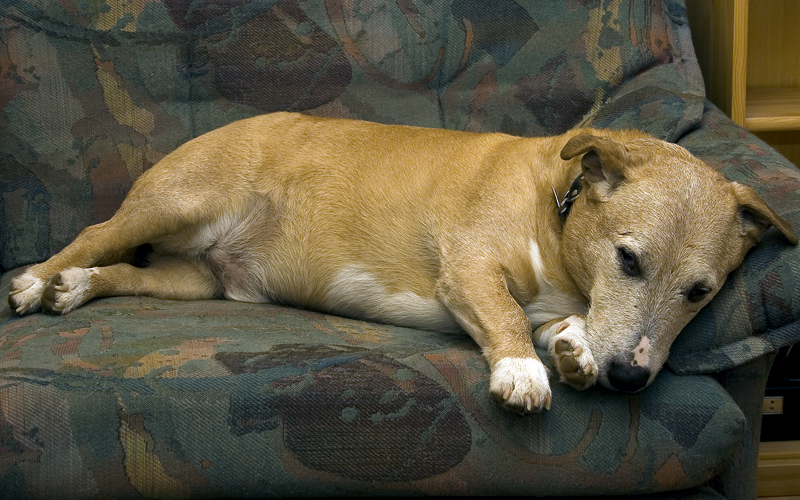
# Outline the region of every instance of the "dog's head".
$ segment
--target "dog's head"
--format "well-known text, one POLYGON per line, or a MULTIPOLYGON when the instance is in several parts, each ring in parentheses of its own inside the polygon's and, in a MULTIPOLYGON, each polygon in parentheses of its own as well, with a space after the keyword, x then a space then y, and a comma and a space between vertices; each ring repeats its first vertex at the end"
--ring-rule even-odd
POLYGON ((774 225, 795 245, 798 241, 787 221, 773 212, 751 188, 728 180, 681 147, 651 138, 632 138, 623 143, 594 134, 581 134, 571 138, 561 150, 563 160, 580 159, 583 171, 582 190, 563 228, 564 257, 567 270, 590 302, 587 320, 587 336, 600 371, 598 379, 604 386, 633 393, 647 386, 665 363, 672 343, 683 328, 719 291, 729 273, 739 266, 748 250, 757 243, 765 230, 774 225))

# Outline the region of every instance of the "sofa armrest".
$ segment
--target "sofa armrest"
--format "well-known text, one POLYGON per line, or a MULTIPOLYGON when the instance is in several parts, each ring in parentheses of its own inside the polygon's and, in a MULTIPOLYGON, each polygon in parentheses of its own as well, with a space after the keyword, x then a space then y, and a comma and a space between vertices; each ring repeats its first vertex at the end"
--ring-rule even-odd
POLYGON ((757 497, 758 456, 762 418, 762 406, 766 383, 775 355, 769 354, 758 358, 741 366, 721 374, 717 378, 745 415, 745 431, 739 447, 728 464, 716 479, 715 489, 723 493, 728 500, 749 500, 757 497))

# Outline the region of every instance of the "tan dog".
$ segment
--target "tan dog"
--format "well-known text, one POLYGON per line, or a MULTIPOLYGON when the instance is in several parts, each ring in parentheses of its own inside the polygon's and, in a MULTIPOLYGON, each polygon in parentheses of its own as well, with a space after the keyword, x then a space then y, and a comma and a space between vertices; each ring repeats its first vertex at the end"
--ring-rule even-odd
POLYGON ((534 351, 533 342, 547 348, 561 380, 581 390, 596 383, 632 393, 647 386, 659 371, 678 332, 712 298, 768 226, 775 225, 793 244, 798 242, 788 223, 769 209, 751 188, 729 181, 683 149, 634 131, 576 130, 557 137, 523 138, 500 134, 475 134, 277 113, 232 123, 183 145, 139 178, 112 220, 85 229, 73 243, 43 264, 35 265, 13 281, 8 301, 20 315, 39 309, 65 314, 96 296, 147 295, 170 299, 205 299, 223 296, 238 301, 287 303, 349 316, 442 331, 466 330, 482 349, 491 369, 490 391, 504 406, 517 411, 537 411, 550 406, 551 394, 546 370, 534 351), (133 250, 148 242, 154 248, 147 268, 128 265, 133 250))

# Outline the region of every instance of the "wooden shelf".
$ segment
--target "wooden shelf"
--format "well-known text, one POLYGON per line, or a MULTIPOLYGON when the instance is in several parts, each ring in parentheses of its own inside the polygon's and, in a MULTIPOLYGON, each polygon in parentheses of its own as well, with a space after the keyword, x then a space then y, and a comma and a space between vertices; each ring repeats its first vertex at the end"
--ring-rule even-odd
POLYGON ((800 88, 747 88, 745 127, 752 131, 775 131, 796 130, 800 129, 800 88))
POLYGON ((800 17, 800 0, 687 0, 686 5, 694 44, 705 82, 708 97, 738 124, 747 128, 776 149, 796 165, 800 166, 800 56, 800 38, 797 34, 797 21, 800 17))
POLYGON ((800 441, 778 441, 774 442, 761 442, 759 452, 758 479, 758 498, 773 497, 790 497, 800 495, 800 441))

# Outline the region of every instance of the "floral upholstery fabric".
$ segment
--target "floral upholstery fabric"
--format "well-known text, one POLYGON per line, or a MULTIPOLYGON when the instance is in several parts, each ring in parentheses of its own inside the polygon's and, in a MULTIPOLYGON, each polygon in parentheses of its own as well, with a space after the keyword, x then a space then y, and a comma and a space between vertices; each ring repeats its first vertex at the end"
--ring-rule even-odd
POLYGON ((554 382, 553 409, 540 415, 520 416, 503 411, 488 394, 488 367, 470 338, 375 324, 289 308, 222 301, 175 302, 129 297, 97 300, 65 317, 34 315, 12 322, 0 341, 0 457, 0 491, 7 497, 80 497, 300 496, 368 493, 562 495, 644 493, 693 487, 716 475, 738 446, 745 429, 745 418, 738 406, 714 379, 704 376, 681 377, 667 371, 643 394, 628 396, 598 389, 580 392, 554 382))
MULTIPOLYGON (((501 411, 487 394, 487 365, 469 338, 373 324, 280 307, 219 301, 173 302, 144 298, 101 299, 64 317, 16 316, 0 305, 0 498, 291 496, 354 494, 520 494, 533 495, 658 494, 657 498, 750 498, 759 420, 753 404, 768 367, 764 354, 798 341, 798 251, 771 230, 715 299, 678 338, 666 369, 650 389, 632 397, 595 389, 579 393, 555 383, 553 410, 524 418, 501 411), (708 375, 735 368, 750 377, 748 384, 721 384, 708 375)), ((109 219, 139 175, 182 143, 237 119, 279 110, 480 132, 498 131, 527 136, 556 134, 578 125, 639 129, 685 146, 735 180, 751 185, 799 230, 798 172, 780 156, 707 103, 682 0, 395 0, 248 0, 80 1, 4 0, 0 7, 0 295, 6 295, 12 274, 59 251, 86 226, 109 219)))

